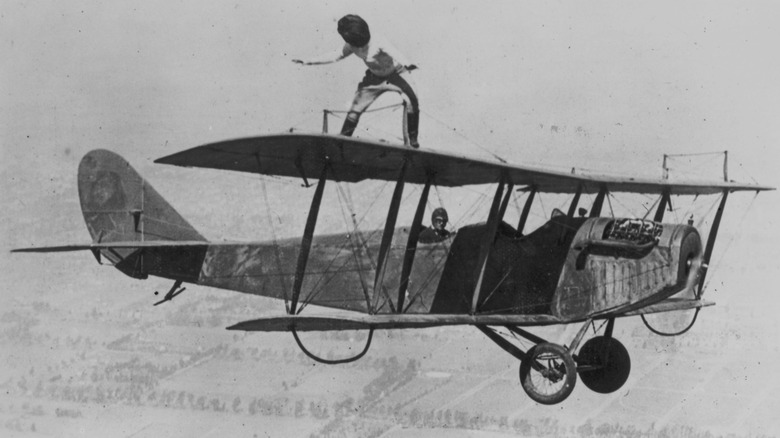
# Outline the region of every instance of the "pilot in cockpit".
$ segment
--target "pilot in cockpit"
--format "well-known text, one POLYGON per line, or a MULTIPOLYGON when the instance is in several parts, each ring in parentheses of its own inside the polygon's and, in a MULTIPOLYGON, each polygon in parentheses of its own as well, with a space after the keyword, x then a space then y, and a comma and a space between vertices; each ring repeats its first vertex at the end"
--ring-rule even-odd
POLYGON ((449 238, 455 233, 447 230, 446 228, 448 221, 448 216, 447 211, 443 208, 439 207, 434 210, 431 217, 431 226, 421 231, 419 238, 419 243, 433 243, 440 242, 449 238))

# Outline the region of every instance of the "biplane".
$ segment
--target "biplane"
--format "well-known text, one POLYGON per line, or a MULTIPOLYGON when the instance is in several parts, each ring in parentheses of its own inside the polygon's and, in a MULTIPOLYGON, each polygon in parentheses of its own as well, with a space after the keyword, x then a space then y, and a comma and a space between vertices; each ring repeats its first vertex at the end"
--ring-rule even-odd
POLYGON ((770 190, 774 188, 728 181, 672 182, 667 179, 638 179, 563 173, 380 142, 332 135, 291 133, 230 140, 208 144, 160 158, 155 163, 302 179, 313 198, 301 238, 266 242, 209 242, 118 154, 96 149, 83 156, 78 169, 78 192, 92 244, 20 249, 16 252, 91 251, 99 262, 107 261, 123 273, 139 280, 155 275, 175 282, 159 304, 176 298, 185 282, 285 300, 285 314, 239 322, 227 329, 265 332, 290 331, 303 352, 316 361, 333 364, 357 360, 368 351, 375 330, 409 329, 459 325, 474 326, 519 361, 519 378, 526 393, 538 403, 553 404, 566 400, 578 379, 597 393, 613 393, 627 381, 632 366, 627 349, 612 335, 616 318, 683 310, 698 310, 713 303, 702 300, 704 281, 726 202, 731 192, 770 190), (395 183, 382 232, 314 235, 326 182, 358 183, 369 179, 395 183), (462 226, 444 242, 424 243, 419 240, 431 186, 456 187, 489 184, 497 187, 481 222, 462 226), (721 195, 706 243, 693 225, 663 222, 672 195, 721 195), (316 356, 301 343, 299 331, 367 330, 365 347, 353 357, 331 360, 316 356), (601 217, 605 197, 614 191, 657 196, 653 219, 601 217), (535 195, 545 193, 572 195, 568 212, 558 211, 536 230, 524 230, 535 195), (531 326, 579 324, 579 329, 566 346, 549 342, 527 330, 531 326), (405 186, 412 184, 422 188, 411 224, 396 224, 405 186), (518 224, 503 221, 511 193, 520 190, 527 195, 518 224), (587 216, 574 214, 584 193, 595 197, 587 216), (301 312, 309 304, 341 311, 317 315, 301 312), (517 345, 516 338, 534 345, 526 351, 517 345), (585 340, 589 327, 604 333, 585 340), (435 266, 443 267, 431 278, 435 266))

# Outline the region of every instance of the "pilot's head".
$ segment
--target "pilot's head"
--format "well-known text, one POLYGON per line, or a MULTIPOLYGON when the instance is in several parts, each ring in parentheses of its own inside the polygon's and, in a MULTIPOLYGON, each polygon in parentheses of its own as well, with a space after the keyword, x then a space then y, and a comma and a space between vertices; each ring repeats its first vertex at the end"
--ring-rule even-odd
POLYGON ((369 41, 371 36, 368 25, 361 17, 352 14, 343 16, 338 22, 338 32, 347 43, 355 47, 364 47, 369 41))
POLYGON ((431 219, 432 226, 435 230, 439 231, 445 229, 448 222, 448 216, 447 211, 443 208, 439 207, 434 210, 432 214, 431 219))

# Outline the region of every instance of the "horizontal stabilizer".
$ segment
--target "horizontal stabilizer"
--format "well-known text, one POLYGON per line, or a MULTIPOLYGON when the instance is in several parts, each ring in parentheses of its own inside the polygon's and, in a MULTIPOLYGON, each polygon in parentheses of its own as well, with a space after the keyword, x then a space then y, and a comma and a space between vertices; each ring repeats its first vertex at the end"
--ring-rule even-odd
POLYGON ((39 253, 62 252, 66 252, 86 250, 90 250, 94 249, 90 244, 86 244, 84 245, 67 245, 59 246, 39 247, 23 248, 13 249, 9 252, 16 253, 39 253))
POLYGON ((121 241, 86 244, 77 244, 56 246, 21 248, 10 250, 14 253, 30 253, 63 252, 90 250, 113 249, 140 249, 202 247, 236 246, 237 245, 247 246, 258 245, 264 245, 268 242, 235 242, 227 241, 221 242, 199 241, 176 241, 151 240, 147 241, 121 241))
POLYGON ((112 242, 55 246, 13 249, 11 252, 18 253, 34 253, 39 252, 43 253, 50 252, 64 252, 88 250, 113 249, 121 248, 126 249, 156 248, 167 247, 207 246, 214 244, 204 241, 129 241, 125 242, 112 242))
POLYGON ((506 325, 523 326, 560 324, 560 320, 550 315, 479 315, 457 314, 383 314, 379 315, 359 314, 344 314, 346 315, 310 316, 288 315, 263 318, 241 322, 226 329, 231 330, 275 332, 291 331, 294 327, 295 331, 331 331, 369 329, 402 329, 423 328, 458 325, 506 325))

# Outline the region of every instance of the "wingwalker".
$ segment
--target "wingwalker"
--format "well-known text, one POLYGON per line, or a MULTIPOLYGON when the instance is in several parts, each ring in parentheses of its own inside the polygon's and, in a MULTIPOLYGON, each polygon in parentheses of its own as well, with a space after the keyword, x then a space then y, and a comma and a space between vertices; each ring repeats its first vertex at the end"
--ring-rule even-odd
POLYGON ((83 214, 92 239, 91 244, 21 249, 16 252, 91 250, 98 260, 106 260, 126 275, 143 280, 151 275, 173 280, 174 285, 158 305, 180 294, 188 283, 283 299, 288 313, 241 322, 227 329, 250 331, 290 331, 303 351, 314 360, 331 364, 355 361, 367 352, 376 329, 404 329, 471 324, 520 361, 519 378, 526 393, 538 403, 553 404, 564 401, 574 388, 578 376, 587 387, 598 393, 616 392, 627 380, 631 368, 628 350, 612 336, 616 318, 700 308, 712 304, 702 300, 705 278, 726 201, 731 192, 770 190, 774 188, 723 181, 672 183, 668 179, 652 180, 567 174, 372 141, 322 134, 282 134, 212 143, 161 158, 156 163, 300 178, 317 180, 302 238, 267 242, 209 242, 172 208, 121 156, 105 150, 92 150, 80 161, 77 184, 83 214), (357 182, 369 179, 395 182, 383 232, 314 236, 326 181, 357 182), (485 222, 465 226, 442 241, 421 239, 422 222, 431 186, 459 187, 480 184, 497 184, 485 222), (365 348, 355 357, 327 361, 309 352, 300 341, 298 331, 369 330, 365 348), (722 196, 705 244, 694 226, 662 222, 672 195, 718 195, 722 196), (654 220, 601 217, 603 202, 611 191, 658 195, 654 220), (540 229, 523 233, 534 197, 539 193, 573 194, 568 213, 557 212, 540 229), (567 346, 551 343, 525 330, 529 327, 579 323, 580 329, 567 346), (423 187, 411 225, 395 225, 405 184, 423 187), (516 228, 502 220, 514 189, 527 191, 525 204, 516 228), (582 194, 596 195, 588 217, 574 217, 582 194), (343 310, 336 315, 307 315, 300 312, 310 304, 343 310), (536 344, 526 351, 517 346, 503 331, 536 344), (583 341, 591 325, 603 334, 583 341))

